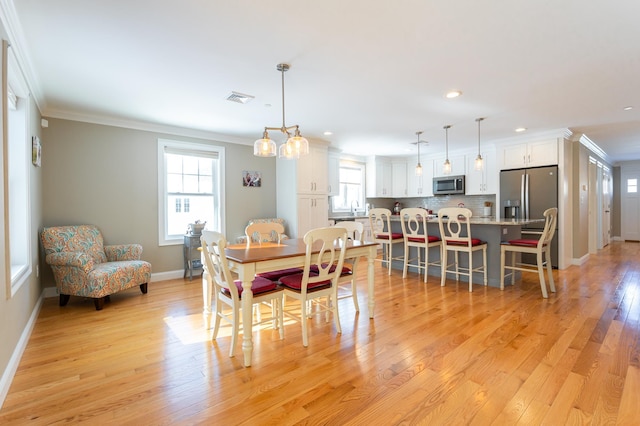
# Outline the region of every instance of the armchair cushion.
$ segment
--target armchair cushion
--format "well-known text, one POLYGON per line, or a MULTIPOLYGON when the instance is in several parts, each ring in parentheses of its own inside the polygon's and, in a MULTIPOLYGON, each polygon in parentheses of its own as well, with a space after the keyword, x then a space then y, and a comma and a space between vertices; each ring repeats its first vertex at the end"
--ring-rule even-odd
MULTIPOLYGON (((247 226, 256 223, 278 223, 282 225, 285 229, 285 233, 280 235, 281 240, 290 238, 286 234, 286 229, 285 220, 282 218, 255 218, 257 219, 252 219, 248 221, 247 226)), ((241 236, 236 239, 236 243, 246 243, 246 236, 241 236)), ((278 241, 275 238, 274 241, 278 241)))
POLYGON ((147 290, 147 286, 151 276, 151 264, 140 259, 143 247, 138 244, 125 244, 104 246, 102 235, 97 227, 90 225, 81 225, 77 226, 64 226, 43 228, 41 239, 45 252, 45 262, 51 266, 58 291, 61 296, 61 305, 65 305, 70 295, 87 297, 96 299, 96 308, 101 309, 104 298, 119 291, 139 285, 144 294, 147 290))

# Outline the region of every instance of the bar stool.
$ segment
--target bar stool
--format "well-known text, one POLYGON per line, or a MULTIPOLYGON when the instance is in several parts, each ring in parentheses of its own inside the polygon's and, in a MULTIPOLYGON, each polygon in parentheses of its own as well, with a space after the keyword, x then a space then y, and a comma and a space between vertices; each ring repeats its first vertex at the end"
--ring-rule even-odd
POLYGON ((471 209, 463 208, 441 208, 438 213, 438 221, 443 247, 442 246, 441 286, 445 286, 446 272, 456 273, 456 281, 459 281, 459 275, 467 275, 469 278, 469 292, 472 292, 473 272, 482 272, 484 277, 484 285, 487 286, 487 243, 478 239, 472 238, 471 234, 470 219, 472 215, 471 209), (473 268, 473 253, 482 249, 483 258, 483 262, 481 266, 473 268), (469 268, 459 267, 459 252, 463 252, 468 254, 469 262, 469 268), (454 270, 450 270, 447 258, 448 251, 454 251, 455 255, 454 270))
POLYGON ((511 270, 511 283, 513 286, 515 279, 515 270, 530 272, 538 272, 541 289, 543 298, 548 298, 544 273, 544 266, 546 265, 548 274, 550 291, 556 292, 552 273, 551 258, 551 241, 554 237, 557 220, 557 207, 547 209, 544 213, 545 221, 545 225, 539 240, 531 239, 517 239, 501 243, 501 267, 500 288, 504 291, 504 282, 505 270, 511 270), (517 263, 515 257, 516 253, 527 253, 536 254, 536 265, 526 266, 529 264, 517 263), (505 264, 506 251, 511 252, 511 267, 505 264))
POLYGON ((422 268, 424 271, 424 282, 427 283, 428 265, 439 266, 441 262, 429 262, 429 248, 433 248, 438 247, 441 259, 442 241, 438 236, 428 235, 427 224, 427 211, 421 208, 405 208, 400 211, 402 231, 404 238, 404 257, 403 278, 406 278, 408 266, 416 267, 419 275, 422 268), (410 247, 415 247, 417 250, 417 258, 410 258, 410 247), (421 259, 421 249, 424 249, 424 263, 421 259), (417 263, 410 263, 417 259, 417 263))
POLYGON ((374 208, 369 210, 369 218, 372 234, 375 242, 382 244, 383 252, 386 256, 386 260, 388 268, 388 274, 391 275, 392 260, 400 260, 404 257, 392 257, 393 249, 393 244, 404 242, 403 233, 395 233, 391 231, 391 210, 384 208, 374 208))

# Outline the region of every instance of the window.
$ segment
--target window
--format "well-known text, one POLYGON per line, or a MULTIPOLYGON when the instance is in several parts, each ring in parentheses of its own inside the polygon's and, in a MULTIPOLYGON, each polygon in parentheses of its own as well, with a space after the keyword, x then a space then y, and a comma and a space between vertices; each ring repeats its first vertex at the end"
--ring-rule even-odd
POLYGON ((159 245, 182 244, 184 235, 190 223, 197 221, 206 222, 208 229, 223 231, 223 205, 224 147, 165 140, 158 140, 158 157, 159 171, 158 175, 159 189, 159 245))
POLYGON ((638 189, 638 180, 634 178, 632 179, 627 179, 627 193, 637 193, 638 189))
POLYGON ((339 195, 332 197, 332 211, 351 211, 352 208, 360 210, 364 209, 365 195, 364 197, 365 189, 364 185, 365 179, 365 164, 348 161, 341 161, 339 171, 339 195))
POLYGON ((31 142, 28 132, 29 124, 29 91, 13 53, 9 50, 7 66, 8 81, 5 94, 7 98, 7 133, 8 137, 7 152, 8 164, 5 177, 8 183, 8 193, 5 198, 7 219, 9 223, 8 247, 9 251, 11 280, 7 284, 7 295, 13 295, 27 279, 32 271, 30 238, 26 238, 30 233, 31 216, 30 211, 30 184, 31 142))

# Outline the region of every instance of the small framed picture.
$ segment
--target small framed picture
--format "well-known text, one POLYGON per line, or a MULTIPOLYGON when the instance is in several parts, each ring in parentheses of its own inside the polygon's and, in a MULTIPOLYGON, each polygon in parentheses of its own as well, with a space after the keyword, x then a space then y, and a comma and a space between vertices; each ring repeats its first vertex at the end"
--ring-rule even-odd
POLYGON ((40 167, 41 165, 41 145, 40 140, 37 136, 33 136, 32 139, 32 162, 36 167, 40 167))
POLYGON ((261 172, 257 171, 246 171, 246 170, 242 172, 242 185, 245 187, 261 187, 261 172))

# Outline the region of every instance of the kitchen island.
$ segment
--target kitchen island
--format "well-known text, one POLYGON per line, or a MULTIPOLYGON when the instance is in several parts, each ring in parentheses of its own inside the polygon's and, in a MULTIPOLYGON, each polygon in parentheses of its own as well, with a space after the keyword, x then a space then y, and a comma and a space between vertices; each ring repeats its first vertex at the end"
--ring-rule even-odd
MULTIPOLYGON (((523 220, 519 219, 497 219, 493 217, 470 217, 472 236, 487 242, 487 273, 488 285, 500 288, 500 242, 521 238, 521 227, 531 223, 544 221, 544 219, 523 220)), ((427 225, 429 235, 440 236, 438 221, 436 217, 429 217, 427 225)), ((402 232, 400 216, 395 214, 391 219, 392 232, 402 232)), ((394 243, 392 257, 402 257, 404 253, 404 245, 394 243)), ((429 252, 429 262, 440 261, 440 253, 432 248, 429 252)), ((429 275, 440 277, 441 273, 440 267, 429 267, 429 275)), ((473 265, 480 265, 482 261, 482 252, 475 252, 473 265)), ((393 260, 392 268, 402 270, 404 263, 400 260, 393 260)), ((468 257, 462 253, 459 260, 461 266, 468 267, 468 257)), ((473 283, 483 284, 482 274, 474 273, 473 283)), ((416 257, 416 248, 410 248, 411 259, 416 257)), ((461 281, 468 282, 468 277, 460 276, 461 281)), ((417 272, 417 268, 409 267, 409 271, 417 272)), ((450 273, 449 278, 454 277, 450 273)))

